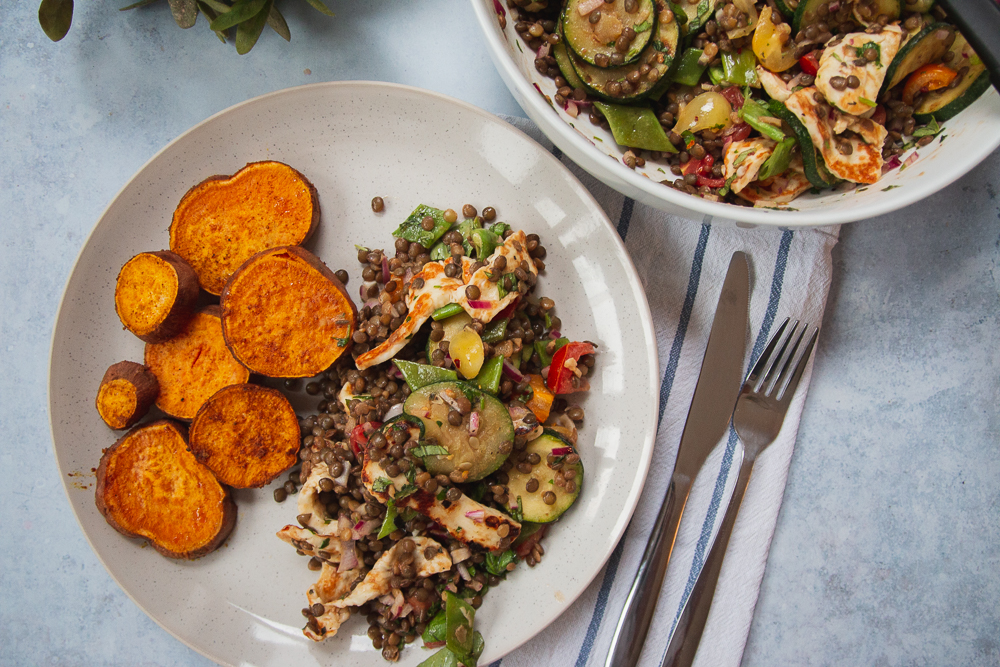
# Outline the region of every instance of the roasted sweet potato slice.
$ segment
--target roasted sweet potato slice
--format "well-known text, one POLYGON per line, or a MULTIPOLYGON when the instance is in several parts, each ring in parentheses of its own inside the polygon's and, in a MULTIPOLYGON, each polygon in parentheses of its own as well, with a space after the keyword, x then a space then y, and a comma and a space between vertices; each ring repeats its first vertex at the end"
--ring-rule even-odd
POLYGON ((248 164, 232 176, 214 176, 193 187, 183 197, 174 213, 170 231, 170 249, 188 261, 195 270, 202 288, 212 294, 219 295, 231 274, 248 258, 261 251, 272 247, 301 244, 312 234, 319 220, 319 204, 316 189, 302 174, 285 164, 273 160, 248 164))
POLYGON ((165 341, 177 334, 185 325, 193 314, 199 290, 197 277, 191 266, 178 255, 169 251, 142 252, 128 261, 121 270, 116 281, 115 302, 116 311, 124 327, 145 342, 154 343, 165 341))
POLYGON ((317 257, 299 247, 288 246, 262 251, 249 260, 234 273, 222 294, 221 302, 224 337, 235 357, 252 371, 270 377, 311 377, 327 369, 349 348, 358 311, 341 282, 317 257))
POLYGON ((145 364, 154 374, 159 382, 160 390, 156 404, 163 412, 174 417, 187 420, 193 419, 201 405, 218 390, 228 385, 244 383, 249 379, 249 371, 237 361, 227 347, 223 338, 219 306, 209 306, 196 314, 180 334, 169 340, 158 344, 147 344, 145 350, 145 364))
POLYGON ((129 428, 139 421, 149 411, 159 392, 159 384, 154 374, 143 365, 129 361, 123 361, 112 365, 106 370, 99 387, 96 402, 96 408, 103 421, 113 430, 129 428))
POLYGON ((189 448, 198 460, 209 468, 222 483, 237 488, 255 488, 264 486, 290 467, 296 462, 300 441, 300 427, 294 409, 282 393, 270 388, 248 384, 240 384, 223 388, 202 405, 191 425, 189 435, 189 448))
POLYGON ((126 536, 147 538, 157 551, 171 558, 194 559, 211 552, 223 543, 235 525, 237 509, 228 489, 220 484, 209 469, 197 461, 187 448, 185 426, 170 420, 160 420, 133 428, 104 452, 97 470, 96 505, 109 524, 126 536))

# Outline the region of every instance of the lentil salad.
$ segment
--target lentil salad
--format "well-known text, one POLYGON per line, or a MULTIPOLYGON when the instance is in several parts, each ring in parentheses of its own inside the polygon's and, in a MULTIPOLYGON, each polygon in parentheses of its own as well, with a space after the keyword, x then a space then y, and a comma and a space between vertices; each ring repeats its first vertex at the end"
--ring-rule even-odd
MULTIPOLYGON (((547 253, 538 236, 517 231, 497 219, 496 209, 464 206, 461 212, 419 206, 396 231, 393 252, 359 247, 361 309, 350 353, 304 391, 319 398, 317 413, 302 420, 301 465, 273 495, 279 503, 297 491, 298 525, 286 525, 277 535, 297 549, 320 578, 307 594, 304 634, 317 642, 334 635, 352 613, 366 617, 372 644, 389 661, 399 660, 401 649, 420 638, 426 648, 440 648, 424 664, 476 664, 484 642, 472 623, 485 595, 522 561, 534 567, 545 553, 541 542, 550 524, 571 506, 582 488, 583 468, 576 449, 577 427, 585 413, 570 395, 589 389, 588 376, 595 363, 595 344, 563 338, 554 300, 534 293, 547 253)), ((384 199, 372 200, 373 212, 384 211, 384 199)), ((341 269, 336 276, 346 284, 349 276, 341 269)))
POLYGON ((507 0, 507 11, 495 1, 502 27, 510 19, 521 43, 535 52, 535 70, 554 81, 555 95, 545 96, 582 135, 589 137, 582 118, 607 131, 621 147, 623 164, 680 191, 715 201, 762 207, 785 207, 800 194, 831 189, 843 191, 877 182, 885 172, 905 168, 919 157, 914 149, 944 138, 941 125, 977 99, 990 84, 983 64, 940 7, 927 0, 803 0, 799 2, 736 0, 563 0, 507 0))

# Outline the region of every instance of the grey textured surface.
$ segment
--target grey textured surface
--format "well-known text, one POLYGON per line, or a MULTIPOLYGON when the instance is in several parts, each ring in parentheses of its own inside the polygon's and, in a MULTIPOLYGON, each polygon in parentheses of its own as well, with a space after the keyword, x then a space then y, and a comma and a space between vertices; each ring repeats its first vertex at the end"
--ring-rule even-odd
MULTIPOLYGON (((0 317, 0 477, 0 665, 203 665, 209 662, 155 626, 112 581, 89 548, 69 509, 53 459, 47 422, 46 386, 49 340, 58 302, 76 254, 107 203, 136 170, 167 142, 207 116, 253 96, 298 84, 335 79, 376 79, 411 84, 449 94, 497 113, 522 115, 480 45, 470 6, 457 0, 330 2, 338 16, 329 20, 294 0, 281 4, 293 33, 291 45, 268 32, 248 57, 220 44, 202 22, 187 32, 174 27, 165 3, 119 14, 116 3, 79 2, 73 28, 63 43, 51 44, 36 25, 34 1, 0 3, 0 317)), ((811 390, 744 665, 983 665, 1000 663, 1000 455, 997 434, 998 256, 1000 155, 994 154, 974 172, 916 207, 844 228, 811 390)))

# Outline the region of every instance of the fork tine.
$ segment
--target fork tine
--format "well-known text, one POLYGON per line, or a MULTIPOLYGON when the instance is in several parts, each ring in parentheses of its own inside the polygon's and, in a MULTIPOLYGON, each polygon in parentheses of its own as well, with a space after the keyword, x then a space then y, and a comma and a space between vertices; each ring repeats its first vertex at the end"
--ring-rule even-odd
POLYGON ((772 354, 783 334, 789 322, 789 317, 785 319, 777 330, 771 337, 766 347, 757 359, 746 380, 745 385, 752 388, 753 391, 757 391, 760 378, 765 377, 770 368, 772 354))
MULTIPOLYGON (((790 402, 801 377, 812 353, 818 334, 818 328, 814 327, 802 354, 798 359, 791 375, 784 383, 776 397, 779 403, 786 405, 790 402)), ((803 330, 803 334, 809 329, 808 323, 803 330)), ((791 363, 791 356, 788 362, 791 363)))
POLYGON ((796 320, 784 343, 779 357, 774 366, 773 372, 769 375, 766 388, 761 392, 767 395, 772 395, 776 398, 787 379, 801 341, 808 328, 808 324, 803 324, 801 330, 799 326, 800 322, 796 320))

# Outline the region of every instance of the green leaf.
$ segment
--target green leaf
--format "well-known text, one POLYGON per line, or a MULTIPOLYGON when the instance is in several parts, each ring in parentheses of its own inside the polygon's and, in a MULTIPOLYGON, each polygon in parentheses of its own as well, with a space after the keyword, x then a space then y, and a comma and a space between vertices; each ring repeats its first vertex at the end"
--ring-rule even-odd
POLYGON ((457 596, 448 591, 446 595, 446 645, 459 659, 472 653, 474 646, 473 628, 475 615, 475 609, 469 604, 463 601, 457 596))
POLYGON ((336 16, 321 0, 306 0, 310 5, 318 11, 328 16, 336 16))
POLYGON ((458 667, 458 660, 454 654, 448 648, 444 647, 417 666, 419 667, 458 667))
POLYGON ((266 0, 265 5, 258 13, 251 18, 237 25, 236 39, 235 41, 238 54, 243 55, 249 52, 256 43, 267 21, 270 10, 273 5, 273 0, 266 0))
POLYGON ((924 126, 916 129, 911 136, 915 137, 934 136, 938 134, 942 129, 935 118, 933 116, 931 122, 924 126))
POLYGON ((449 450, 441 445, 431 444, 423 444, 411 449, 410 452, 413 456, 421 458, 428 456, 446 456, 449 454, 449 450))
POLYGON ((64 38, 71 26, 74 7, 73 0, 42 0, 38 12, 38 18, 40 25, 45 33, 52 41, 57 42, 64 38))
POLYGON ((450 228, 450 224, 445 221, 443 210, 421 204, 407 217, 393 233, 393 237, 400 238, 401 237, 412 243, 419 243, 425 248, 432 248, 437 241, 450 228), (422 220, 426 217, 431 217, 434 222, 434 228, 429 231, 423 229, 422 220))
POLYGON ((485 567, 488 572, 496 576, 501 576, 507 573, 507 566, 511 563, 516 561, 516 555, 510 548, 503 552, 492 551, 487 553, 485 561, 485 567))
POLYGON ((287 41, 290 41, 291 37, 289 28, 283 16, 278 9, 276 4, 272 6, 267 18, 267 24, 278 34, 287 41))
POLYGON ((758 173, 758 180, 762 181, 782 173, 787 169, 790 163, 793 151, 798 142, 792 137, 787 137, 776 145, 771 155, 766 159, 758 173))
POLYGON ((393 481, 386 477, 380 476, 375 479, 372 485, 372 491, 376 493, 381 493, 387 490, 389 487, 393 486, 393 481))
POLYGON ((424 632, 421 636, 424 642, 428 643, 439 642, 444 642, 446 639, 446 633, 447 627, 445 611, 443 609, 437 614, 436 614, 427 626, 424 632))
POLYGON ((211 24, 210 29, 219 31, 231 28, 261 13, 265 6, 269 4, 269 0, 238 0, 227 12, 223 13, 211 24))
POLYGON ((177 25, 183 29, 189 28, 195 25, 198 14, 197 0, 168 0, 172 15, 177 25))
POLYGON ((395 519, 397 515, 397 511, 394 502, 390 499, 387 505, 387 509, 385 518, 376 539, 383 539, 395 531, 397 527, 395 523, 395 519))
POLYGON ((138 1, 126 6, 119 9, 119 11, 126 11, 134 9, 145 6, 157 1, 158 0, 140 0, 138 1))

